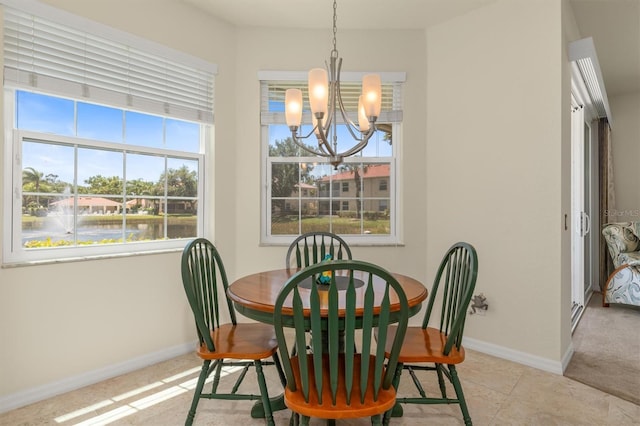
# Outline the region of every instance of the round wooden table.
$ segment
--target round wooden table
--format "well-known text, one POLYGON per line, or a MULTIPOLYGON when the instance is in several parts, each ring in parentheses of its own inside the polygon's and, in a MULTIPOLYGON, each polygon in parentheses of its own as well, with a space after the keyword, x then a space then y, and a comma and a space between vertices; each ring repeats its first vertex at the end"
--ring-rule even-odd
MULTIPOLYGON (((281 289, 290 277, 296 273, 299 269, 281 269, 255 273, 238 279, 231 284, 226 292, 233 302, 238 313, 260 322, 272 324, 275 301, 281 289)), ((398 281, 406 294, 410 311, 408 316, 413 316, 419 312, 423 301, 427 298, 428 292, 422 283, 410 277, 401 274, 391 273, 398 281)), ((398 312, 400 308, 396 295, 392 291, 390 308, 392 317, 394 312, 398 312)), ((380 287, 380 291, 376 291, 375 299, 377 303, 382 296, 384 283, 374 281, 374 288, 380 287)), ((357 300, 362 302, 365 286, 356 288, 357 300)), ((284 313, 291 309, 285 301, 284 313)), ((304 298, 304 292, 309 292, 303 288, 299 291, 304 298)), ((344 299, 340 298, 339 302, 342 307, 344 304, 344 299)), ((288 325, 293 326, 292 321, 288 325)), ((358 310, 356 305, 356 315, 358 310)))
MULTIPOLYGON (((298 272, 298 269, 281 269, 261 272, 239 278, 230 285, 227 291, 229 298, 233 301, 237 312, 247 317, 263 323, 273 324, 273 316, 275 301, 281 289, 292 275, 298 272)), ((413 316, 420 311, 422 302, 427 298, 428 292, 424 285, 418 281, 402 274, 392 273, 404 290, 408 300, 409 316, 413 316)), ((392 291, 390 295, 390 321, 394 321, 394 313, 399 313, 400 307, 396 294, 392 291)), ((283 396, 282 395, 271 398, 272 411, 286 409, 283 396)), ((256 418, 264 418, 264 410, 261 402, 257 401, 251 411, 251 417, 256 418)), ((375 305, 378 306, 384 290, 384 283, 374 281, 374 289, 381 291, 375 291, 375 305)), ((363 286, 356 288, 357 302, 362 301, 365 288, 364 284, 363 286)), ((402 408, 398 403, 394 409, 393 417, 398 417, 402 415, 402 408)), ((293 317, 288 320, 284 319, 284 324, 293 327, 293 317)), ((339 290, 339 305, 344 307, 344 301, 339 290)), ((285 302, 283 313, 289 311, 291 305, 285 302)), ((300 288, 300 295, 310 292, 304 288, 300 288)), ((356 327, 360 319, 356 317, 356 327)), ((356 315, 359 313, 356 304, 356 315)))

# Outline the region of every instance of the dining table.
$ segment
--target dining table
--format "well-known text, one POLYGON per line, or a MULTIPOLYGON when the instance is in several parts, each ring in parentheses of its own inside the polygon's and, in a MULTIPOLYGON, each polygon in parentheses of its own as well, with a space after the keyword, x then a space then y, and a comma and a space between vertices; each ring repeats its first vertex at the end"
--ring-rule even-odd
MULTIPOLYGON (((274 305, 280 291, 289 279, 301 269, 295 268, 283 268, 258 272, 238 278, 227 288, 227 295, 232 301, 237 312, 248 318, 264 323, 273 324, 274 305)), ((409 317, 419 313, 423 301, 428 297, 428 292, 425 286, 416 279, 399 273, 389 272, 396 279, 404 291, 408 301, 409 311, 409 317)), ((363 281, 356 274, 355 278, 356 304, 356 327, 362 309, 358 310, 358 303, 362 304, 365 288, 363 281)), ((383 296, 385 283, 380 279, 373 282, 375 294, 374 315, 379 307, 383 296)), ((399 314, 400 305, 396 295, 393 291, 390 295, 390 321, 394 322, 394 317, 399 314)), ((290 303, 285 302, 282 312, 284 316, 283 325, 293 327, 293 311, 290 303), (292 316, 286 316, 289 312, 292 316)), ((271 399, 272 411, 286 409, 283 398, 279 396, 271 399)), ((263 418, 265 413, 259 400, 254 406, 251 412, 252 418, 263 418)), ((341 278, 337 270, 336 282, 339 290, 348 281, 347 276, 341 278)), ((303 304, 308 302, 303 296, 310 294, 310 289, 305 289, 304 282, 300 286, 300 293, 303 297, 303 304)), ((344 305, 344 292, 338 291, 338 299, 339 307, 344 305)))

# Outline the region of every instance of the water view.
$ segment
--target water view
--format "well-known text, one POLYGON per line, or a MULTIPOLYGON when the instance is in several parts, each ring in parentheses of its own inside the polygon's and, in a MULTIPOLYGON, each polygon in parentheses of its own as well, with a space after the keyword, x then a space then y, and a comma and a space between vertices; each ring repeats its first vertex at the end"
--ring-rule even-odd
MULTIPOLYGON (((127 222, 125 227, 122 215, 99 217, 92 216, 86 217, 78 216, 78 225, 74 229, 73 217, 69 215, 53 214, 42 218, 24 217, 22 231, 22 242, 24 247, 30 248, 66 245, 99 243, 103 244, 130 241, 149 241, 165 239, 165 225, 163 216, 143 216, 131 215, 126 217, 127 222)), ((166 239, 193 238, 197 236, 197 223, 196 216, 167 216, 166 239)))

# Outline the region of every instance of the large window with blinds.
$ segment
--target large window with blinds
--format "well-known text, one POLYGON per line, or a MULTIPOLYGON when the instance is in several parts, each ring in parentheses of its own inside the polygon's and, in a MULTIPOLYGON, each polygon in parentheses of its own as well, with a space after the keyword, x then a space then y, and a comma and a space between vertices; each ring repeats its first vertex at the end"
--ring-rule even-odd
MULTIPOLYGON (((284 96, 287 88, 300 88, 304 94, 302 134, 308 134, 311 129, 311 116, 307 94, 306 74, 292 77, 292 73, 262 72, 259 76, 261 83, 261 116, 263 171, 262 216, 262 243, 289 244, 293 236, 312 231, 327 231, 339 234, 352 244, 393 244, 399 242, 399 219, 401 182, 399 178, 402 114, 402 85, 405 73, 382 73, 382 112, 377 123, 377 129, 364 150, 356 155, 346 158, 336 169, 325 159, 299 148, 293 141, 284 116, 284 96)), ((343 102, 352 119, 356 118, 358 99, 361 84, 357 75, 343 74, 341 82, 343 102)), ((338 151, 344 151, 355 143, 343 122, 338 124, 338 151)), ((308 144, 316 143, 312 137, 308 144)))
POLYGON ((22 263, 128 254, 182 248, 185 240, 201 235, 204 227, 204 160, 213 122, 213 82, 216 66, 170 50, 106 28, 90 34, 75 28, 87 28, 87 22, 75 17, 55 22, 31 13, 4 7, 4 83, 5 163, 3 263, 22 263))

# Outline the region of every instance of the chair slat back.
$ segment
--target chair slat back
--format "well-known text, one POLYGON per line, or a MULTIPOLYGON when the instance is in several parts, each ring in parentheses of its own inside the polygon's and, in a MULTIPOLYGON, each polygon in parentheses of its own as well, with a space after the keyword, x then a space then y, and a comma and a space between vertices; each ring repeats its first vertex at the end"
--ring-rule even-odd
POLYGON ((301 378, 302 391, 308 403, 311 375, 315 380, 317 394, 321 397, 323 389, 331 389, 332 404, 336 403, 336 396, 345 393, 348 405, 355 396, 363 403, 368 385, 370 365, 374 368, 373 383, 375 401, 380 389, 387 389, 391 386, 400 348, 405 335, 408 319, 408 304, 406 296, 398 281, 384 269, 366 262, 351 260, 336 260, 310 266, 302 270, 288 280, 276 299, 274 310, 274 324, 287 383, 291 390, 296 390, 294 371, 296 364, 301 378), (301 353, 292 356, 285 337, 282 309, 287 300, 291 305, 295 330, 294 344, 299 348, 306 348, 309 331, 311 336, 311 354, 301 353), (397 330, 394 336, 387 336, 387 329, 391 322, 391 292, 395 293, 400 304, 397 330), (331 282, 328 289, 316 282, 321 273, 331 271, 331 282), (386 367, 384 349, 388 337, 395 339, 386 367), (346 290, 338 289, 336 282, 338 272, 347 279, 346 290), (356 387, 353 381, 355 367, 360 369, 361 382, 356 387), (338 377, 340 371, 344 371, 344 389, 339 389, 338 377), (372 344, 373 329, 377 327, 378 341, 376 345, 372 344), (323 368, 329 371, 329 382, 323 382, 323 368), (310 283, 310 289, 300 287, 301 282, 310 283), (356 290, 356 286, 360 284, 357 280, 362 280, 364 289, 356 290), (356 355, 356 345, 361 349, 357 352, 362 356, 356 355), (360 357, 359 368, 355 358, 360 357), (358 387, 361 392, 353 394, 358 387))
POLYGON ((226 296, 228 281, 222 260, 215 246, 205 238, 198 238, 187 244, 183 251, 181 262, 181 271, 183 284, 196 324, 200 344, 205 344, 210 351, 216 351, 210 333, 216 328, 220 326, 220 305, 219 294, 225 294, 226 308, 232 323, 236 324, 235 312, 230 301, 226 296))
POLYGON ((442 259, 433 284, 422 325, 422 328, 427 328, 437 295, 442 286, 442 309, 440 313, 439 330, 447 335, 447 341, 444 348, 444 353, 448 354, 453 347, 460 348, 463 334, 467 310, 475 288, 478 270, 478 262, 476 250, 472 245, 464 242, 458 242, 451 247, 442 259))
POLYGON ((303 234, 297 237, 290 245, 286 257, 286 268, 295 267, 300 268, 309 266, 322 261, 328 253, 333 260, 352 259, 351 250, 345 241, 339 236, 330 232, 318 231, 303 234))

